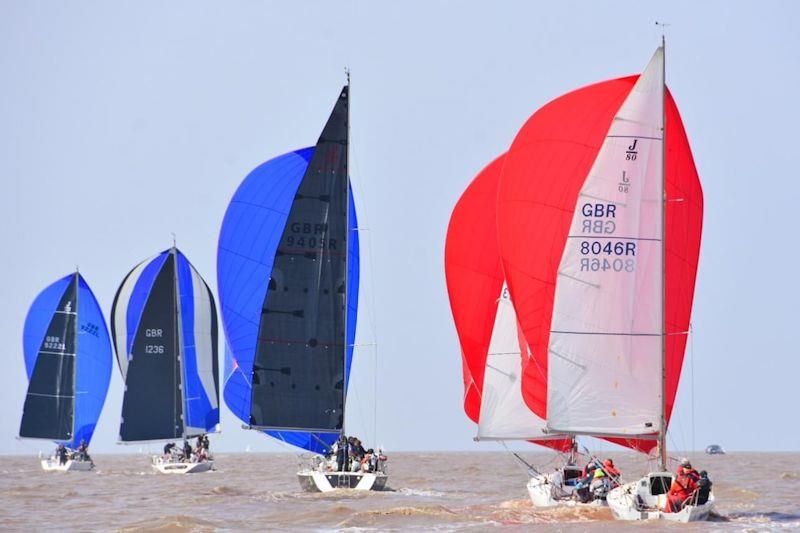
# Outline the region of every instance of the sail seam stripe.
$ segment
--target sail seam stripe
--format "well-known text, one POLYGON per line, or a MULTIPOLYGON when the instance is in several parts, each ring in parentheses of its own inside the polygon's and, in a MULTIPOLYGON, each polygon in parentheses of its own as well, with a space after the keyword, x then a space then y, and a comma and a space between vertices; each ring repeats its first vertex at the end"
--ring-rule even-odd
POLYGON ((568 238, 573 238, 596 239, 606 239, 613 240, 611 239, 621 240, 642 241, 646 241, 661 242, 661 239, 655 238, 647 238, 625 237, 610 236, 606 237, 602 236, 580 235, 568 235, 568 238))
POLYGON ((664 140, 660 137, 642 136, 634 135, 607 135, 606 138, 624 138, 645 139, 661 141, 664 140))
POLYGON ((661 333, 632 333, 610 332, 600 332, 578 331, 571 331, 551 330, 551 333, 567 334, 586 335, 596 335, 619 336, 648 336, 661 337, 661 333))
POLYGON ((77 353, 60 352, 50 351, 40 350, 39 352, 40 354, 57 355, 70 356, 74 357, 77 353))

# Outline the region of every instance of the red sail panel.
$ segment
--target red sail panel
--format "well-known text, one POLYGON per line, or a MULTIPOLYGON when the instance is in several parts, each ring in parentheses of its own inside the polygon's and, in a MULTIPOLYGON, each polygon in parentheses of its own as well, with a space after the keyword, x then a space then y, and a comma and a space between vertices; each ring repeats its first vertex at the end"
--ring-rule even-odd
MULTIPOLYGON (((519 132, 506 156, 498 194, 498 231, 503 267, 522 329, 531 349, 531 357, 523 363, 523 396, 530 409, 543 418, 547 413, 547 356, 557 274, 577 200, 577 196, 600 149, 614 116, 639 77, 633 76, 599 83, 566 94, 545 105, 530 118, 519 132)), ((666 243, 667 248, 666 269, 667 384, 666 388, 667 420, 671 412, 680 376, 694 290, 702 222, 702 193, 686 135, 675 103, 668 93, 666 105, 667 148, 666 171, 667 176, 666 243)), ((613 442, 646 452, 655 446, 655 440, 609 439, 613 442)))
POLYGON ((667 196, 665 234, 666 243, 665 276, 666 380, 666 415, 668 422, 674 405, 680 378, 688 335, 700 251, 703 217, 703 192, 689 143, 678 108, 672 96, 668 90, 665 103, 666 123, 666 154, 665 167, 667 196))
POLYGON ((501 155, 479 173, 464 192, 453 210, 447 232, 445 247, 445 272, 450 303, 462 353, 464 388, 464 408, 468 418, 478 423, 486 359, 497 310, 497 302, 504 280, 497 241, 496 210, 497 187, 505 155, 501 155))

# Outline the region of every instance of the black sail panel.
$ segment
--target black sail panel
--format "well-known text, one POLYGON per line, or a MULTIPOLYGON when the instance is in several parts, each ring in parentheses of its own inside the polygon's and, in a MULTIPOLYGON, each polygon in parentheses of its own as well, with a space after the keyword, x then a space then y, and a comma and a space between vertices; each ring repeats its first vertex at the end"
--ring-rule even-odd
POLYGON ((348 165, 348 87, 344 87, 316 146, 313 156, 298 188, 276 254, 268 290, 262 309, 257 350, 252 377, 251 422, 253 427, 336 431, 342 429, 344 401, 345 307, 346 280, 348 165))
POLYGON ((74 411, 75 387, 77 296, 77 274, 68 285, 57 306, 40 347, 31 377, 24 405, 20 431, 20 437, 51 439, 68 441, 72 439, 74 411))
POLYGON ((123 441, 142 441, 181 438, 183 433, 181 383, 181 374, 177 341, 178 330, 175 291, 175 265, 174 254, 170 253, 154 281, 143 310, 131 349, 131 357, 127 370, 119 439, 123 441))

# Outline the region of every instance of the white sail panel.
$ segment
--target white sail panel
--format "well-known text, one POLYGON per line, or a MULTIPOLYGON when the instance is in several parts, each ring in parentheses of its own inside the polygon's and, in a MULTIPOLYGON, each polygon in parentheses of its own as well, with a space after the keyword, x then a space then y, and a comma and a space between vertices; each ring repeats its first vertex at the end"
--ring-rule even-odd
POLYGON ((150 257, 133 268, 127 276, 118 290, 112 309, 112 327, 115 351, 118 363, 123 380, 126 378, 129 361, 128 339, 130 335, 135 335, 135 331, 129 332, 127 326, 128 317, 127 312, 131 297, 135 287, 143 271, 150 263, 153 257, 150 257))
POLYGON ((546 422, 530 410, 523 400, 521 388, 522 360, 522 348, 527 352, 527 346, 519 332, 516 314, 507 289, 504 283, 499 302, 486 361, 477 438, 481 439, 516 440, 526 440, 548 438, 544 431, 546 422))
POLYGON ((663 302, 662 278, 663 134, 663 49, 659 48, 616 115, 601 149, 580 192, 559 268, 548 352, 548 424, 552 431, 600 435, 646 435, 659 431, 661 418, 663 302))

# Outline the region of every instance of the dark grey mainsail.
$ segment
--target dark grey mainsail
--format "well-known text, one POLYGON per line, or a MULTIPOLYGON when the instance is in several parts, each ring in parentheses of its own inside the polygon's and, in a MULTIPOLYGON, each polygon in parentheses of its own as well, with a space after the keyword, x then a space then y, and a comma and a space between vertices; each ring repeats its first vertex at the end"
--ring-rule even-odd
POLYGON ((159 440, 181 438, 183 434, 180 352, 176 282, 175 253, 169 252, 154 280, 146 300, 133 341, 125 378, 126 388, 123 402, 120 438, 122 442, 159 440))
POLYGON ((348 150, 349 88, 345 85, 321 135, 295 195, 277 250, 261 315, 255 361, 253 366, 250 414, 250 426, 254 428, 314 431, 338 431, 342 429, 344 405, 345 349, 347 274, 348 180, 348 150))
POLYGON ((66 288, 51 319, 39 349, 34 368, 29 382, 20 429, 20 437, 39 438, 68 441, 72 440, 74 428, 75 378, 77 343, 77 314, 78 274, 75 273, 66 288))

